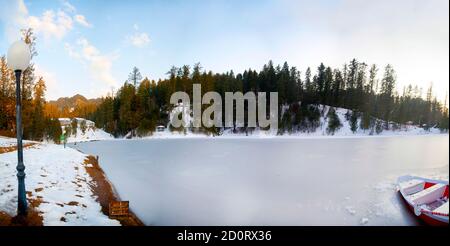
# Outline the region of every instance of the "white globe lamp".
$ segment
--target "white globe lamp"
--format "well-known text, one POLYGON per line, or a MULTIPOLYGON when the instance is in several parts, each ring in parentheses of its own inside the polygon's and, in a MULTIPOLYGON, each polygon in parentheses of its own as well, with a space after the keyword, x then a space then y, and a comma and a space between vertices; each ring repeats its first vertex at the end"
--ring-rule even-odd
POLYGON ((7 54, 7 63, 10 68, 14 71, 19 71, 17 70, 23 71, 27 69, 29 65, 31 58, 31 54, 29 45, 27 45, 24 41, 20 40, 15 42, 10 46, 10 47, 7 54))

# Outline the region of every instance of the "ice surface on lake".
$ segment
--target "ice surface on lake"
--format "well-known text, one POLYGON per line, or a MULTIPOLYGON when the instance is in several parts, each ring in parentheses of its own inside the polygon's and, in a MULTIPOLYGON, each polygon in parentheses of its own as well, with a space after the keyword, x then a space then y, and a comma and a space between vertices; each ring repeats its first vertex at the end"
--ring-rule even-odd
POLYGON ((99 155, 101 165, 123 200, 129 200, 131 208, 147 225, 415 225, 419 223, 405 207, 396 190, 396 180, 398 176, 409 174, 448 178, 449 166, 449 135, 435 136, 381 137, 376 138, 272 139, 166 139, 105 141, 80 143, 75 146, 86 153, 99 155))

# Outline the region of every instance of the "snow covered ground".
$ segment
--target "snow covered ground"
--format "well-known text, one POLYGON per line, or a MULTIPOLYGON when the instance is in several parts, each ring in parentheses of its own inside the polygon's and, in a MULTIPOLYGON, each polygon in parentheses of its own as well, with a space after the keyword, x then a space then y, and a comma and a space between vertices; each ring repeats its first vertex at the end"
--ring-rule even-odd
MULTIPOLYGON (((347 109, 341 108, 334 108, 342 125, 333 135, 327 134, 328 120, 327 116, 330 106, 320 105, 318 107, 322 114, 319 121, 319 127, 314 130, 316 131, 285 133, 281 136, 276 132, 272 132, 261 130, 258 128, 247 134, 243 132, 234 133, 231 129, 225 129, 220 135, 214 137, 223 138, 291 138, 342 137, 391 136, 431 135, 441 134, 440 130, 436 128, 432 128, 428 130, 414 125, 402 125, 398 130, 384 130, 378 134, 374 131, 366 130, 360 128, 360 117, 358 120, 358 128, 355 133, 351 130, 350 123, 346 118, 347 109)), ((156 139, 179 138, 205 138, 212 137, 207 135, 194 133, 189 129, 184 133, 169 130, 169 125, 167 125, 165 130, 161 132, 154 132, 152 136, 140 137, 143 139, 156 139)), ((171 119, 175 114, 182 113, 184 116, 185 125, 189 125, 193 120, 189 113, 189 106, 183 106, 181 105, 174 108, 170 113, 171 119)), ((284 112, 285 108, 281 111, 284 112)))
POLYGON ((263 139, 245 138, 161 139, 106 141, 80 143, 75 146, 84 152, 99 155, 102 167, 123 200, 130 200, 131 209, 148 225, 417 225, 418 221, 404 206, 396 190, 397 177, 407 174, 448 179, 449 173, 449 136, 443 134, 431 136, 409 136, 341 138, 269 138, 263 139))
MULTIPOLYGON (((15 146, 17 145, 17 141, 16 138, 12 138, 0 136, 0 148, 5 147, 10 147, 15 146)), ((33 141, 23 140, 23 144, 32 143, 37 143, 33 141)))
POLYGON ((15 138, 11 138, 0 136, 0 147, 8 147, 13 146, 17 144, 17 140, 15 138))
POLYGON ((89 128, 83 133, 80 128, 79 130, 78 128, 76 136, 72 135, 68 138, 68 143, 79 142, 91 141, 98 140, 109 140, 114 138, 111 134, 107 133, 101 129, 95 128, 89 128))
MULTIPOLYGON (((83 163, 87 156, 74 149, 52 144, 38 144, 31 147, 24 149, 24 163, 26 167, 26 188, 32 195, 27 197, 42 201, 37 208, 38 212, 42 213, 44 225, 121 225, 118 221, 110 219, 102 213, 99 203, 95 201, 95 198, 89 186, 92 180, 87 173, 83 163)), ((17 198, 17 179, 16 174, 17 152, 13 151, 8 153, 0 154, 0 210, 13 216, 16 214, 17 198)), ((0 138, 0 144, 6 144, 16 139, 0 138)))

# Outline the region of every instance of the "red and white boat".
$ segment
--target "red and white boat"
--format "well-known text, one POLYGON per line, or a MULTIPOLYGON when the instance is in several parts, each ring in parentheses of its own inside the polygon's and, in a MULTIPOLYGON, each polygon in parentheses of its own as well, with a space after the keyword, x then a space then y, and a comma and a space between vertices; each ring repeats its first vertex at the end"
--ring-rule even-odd
POLYGON ((426 223, 430 225, 444 225, 448 226, 449 222, 449 181, 435 180, 412 176, 403 176, 398 179, 398 187, 401 195, 415 215, 421 219, 426 223))

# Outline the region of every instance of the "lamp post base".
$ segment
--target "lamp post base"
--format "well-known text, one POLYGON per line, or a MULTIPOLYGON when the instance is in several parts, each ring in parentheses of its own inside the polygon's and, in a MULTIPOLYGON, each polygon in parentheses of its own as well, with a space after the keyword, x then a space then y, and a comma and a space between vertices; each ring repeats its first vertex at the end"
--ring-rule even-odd
POLYGON ((26 198, 25 181, 25 174, 23 171, 23 176, 19 176, 20 172, 17 174, 18 180, 18 215, 27 215, 27 202, 26 198))

